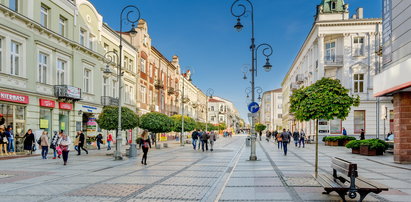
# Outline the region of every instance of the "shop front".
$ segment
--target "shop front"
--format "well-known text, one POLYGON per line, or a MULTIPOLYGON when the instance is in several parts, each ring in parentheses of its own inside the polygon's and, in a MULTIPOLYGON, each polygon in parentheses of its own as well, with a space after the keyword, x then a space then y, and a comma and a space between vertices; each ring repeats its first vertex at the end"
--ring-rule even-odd
MULTIPOLYGON (((52 122, 53 118, 52 113, 53 115, 53 110, 55 107, 55 101, 51 100, 41 99, 39 99, 40 110, 39 117, 39 123, 41 132, 45 131, 48 132, 48 135, 50 139, 52 136, 52 122)), ((41 135, 40 132, 35 132, 36 136, 41 135)))
POLYGON ((69 123, 70 112, 73 108, 73 105, 69 103, 59 102, 59 130, 67 134, 70 132, 69 129, 69 123))
POLYGON ((0 125, 4 125, 4 127, 12 127, 15 138, 14 142, 15 152, 19 152, 23 151, 23 145, 24 137, 26 130, 26 107, 29 102, 29 97, 25 95, 21 95, 4 92, 0 92, 0 125))
POLYGON ((82 130, 85 135, 92 137, 96 136, 98 132, 101 132, 99 128, 98 127, 96 120, 98 116, 102 111, 101 107, 96 107, 92 106, 79 104, 80 105, 76 105, 76 110, 80 112, 81 112, 82 119, 81 123, 77 123, 77 125, 81 125, 81 132, 82 130))

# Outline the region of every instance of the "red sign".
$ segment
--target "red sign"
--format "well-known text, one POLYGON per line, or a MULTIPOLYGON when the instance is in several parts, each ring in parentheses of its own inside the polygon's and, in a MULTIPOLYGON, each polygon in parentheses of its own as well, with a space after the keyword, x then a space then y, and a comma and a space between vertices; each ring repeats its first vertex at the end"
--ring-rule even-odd
POLYGON ((4 92, 0 92, 0 100, 5 101, 20 103, 24 104, 28 104, 29 102, 29 97, 24 95, 20 95, 9 93, 4 92))
POLYGON ((40 106, 44 107, 48 107, 53 108, 55 107, 55 102, 51 100, 39 99, 40 105, 40 106))
POLYGON ((72 110, 73 106, 72 104, 68 103, 64 103, 60 102, 59 104, 59 108, 62 109, 68 110, 72 110))

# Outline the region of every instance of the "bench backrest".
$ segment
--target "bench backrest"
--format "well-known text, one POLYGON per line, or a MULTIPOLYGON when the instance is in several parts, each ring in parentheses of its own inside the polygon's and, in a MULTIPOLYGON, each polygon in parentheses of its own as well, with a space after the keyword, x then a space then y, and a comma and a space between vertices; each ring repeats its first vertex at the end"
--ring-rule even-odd
POLYGON ((358 177, 357 166, 357 164, 353 163, 350 162, 340 158, 334 157, 332 160, 332 162, 331 167, 335 170, 349 177, 358 177))

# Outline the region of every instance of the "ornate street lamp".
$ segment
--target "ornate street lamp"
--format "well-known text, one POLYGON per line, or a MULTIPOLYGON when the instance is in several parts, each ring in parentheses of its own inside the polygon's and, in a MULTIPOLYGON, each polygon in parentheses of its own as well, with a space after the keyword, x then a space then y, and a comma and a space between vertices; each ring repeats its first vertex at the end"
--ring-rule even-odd
MULTIPOLYGON (((235 0, 231 7, 231 12, 233 16, 237 18, 237 22, 234 27, 237 31, 241 31, 243 27, 241 23, 240 18, 245 15, 247 11, 247 7, 241 2, 243 1, 248 3, 251 9, 251 47, 250 45, 252 61, 251 72, 251 96, 252 94, 251 101, 254 102, 255 100, 255 77, 257 72, 256 69, 257 65, 256 52, 256 48, 254 34, 254 9, 253 5, 250 0, 235 0), (234 9, 235 7, 240 9, 236 10, 234 9)), ((249 160, 257 160, 256 151, 256 140, 255 121, 253 117, 251 120, 251 152, 249 160)), ((262 53, 266 56, 266 64, 263 66, 266 71, 272 67, 269 62, 268 58, 272 53, 272 47, 267 44, 260 44, 257 48, 264 46, 266 46, 262 53), (270 53, 266 53, 265 50, 271 50, 270 53)))
POLYGON ((208 88, 210 89, 207 89, 206 94, 206 132, 208 132, 208 100, 212 98, 213 98, 214 90, 212 88, 208 88))

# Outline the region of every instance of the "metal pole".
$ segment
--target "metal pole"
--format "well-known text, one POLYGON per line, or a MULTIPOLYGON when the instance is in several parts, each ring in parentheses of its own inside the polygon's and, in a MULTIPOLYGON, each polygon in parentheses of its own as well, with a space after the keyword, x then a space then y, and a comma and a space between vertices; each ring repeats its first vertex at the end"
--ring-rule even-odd
POLYGON ((377 125, 376 130, 376 138, 379 139, 380 131, 379 132, 380 126, 379 127, 380 123, 380 99, 381 98, 377 97, 376 110, 376 127, 377 125))
POLYGON ((116 150, 114 154, 115 161, 116 160, 122 160, 121 147, 122 138, 121 135, 121 88, 121 83, 122 65, 121 67, 122 61, 122 19, 123 11, 128 7, 124 7, 120 15, 120 41, 119 50, 118 65, 118 74, 117 76, 119 88, 118 91, 118 127, 116 133, 116 150))
MULTIPOLYGON (((248 0, 246 0, 250 3, 251 7, 251 12, 252 30, 251 47, 252 61, 252 66, 251 70, 252 76, 251 86, 252 90, 252 102, 255 102, 255 61, 255 47, 254 28, 254 15, 253 4, 248 0)), ((251 153, 249 159, 250 160, 254 161, 257 160, 256 151, 256 138, 255 123, 255 119, 253 116, 251 122, 251 129, 252 127, 251 134, 251 153)))
POLYGON ((208 95, 206 95, 206 132, 208 132, 208 99, 209 99, 208 95))
POLYGON ((182 90, 181 103, 182 101, 181 107, 182 105, 182 125, 180 139, 180 146, 184 146, 183 138, 184 130, 184 85, 185 81, 184 80, 184 75, 182 79, 183 81, 182 90))

